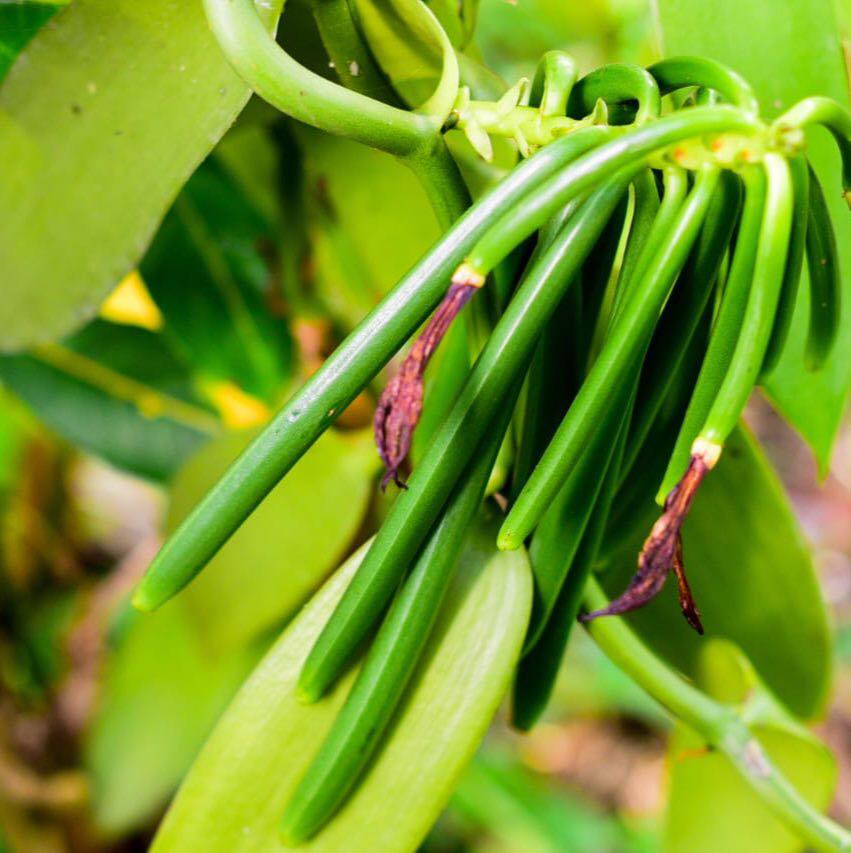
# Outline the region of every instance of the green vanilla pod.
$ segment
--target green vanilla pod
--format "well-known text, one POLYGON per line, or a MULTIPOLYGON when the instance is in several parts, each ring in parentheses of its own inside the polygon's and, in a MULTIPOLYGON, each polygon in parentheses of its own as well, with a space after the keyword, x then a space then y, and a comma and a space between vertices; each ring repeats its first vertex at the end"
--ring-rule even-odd
MULTIPOLYGON (((653 227, 660 205, 660 195, 654 171, 648 168, 640 172, 633 184, 633 202, 632 213, 629 225, 629 231, 619 274, 619 281, 630 281, 643 253, 643 249, 653 227)), ((617 291, 614 298, 618 299, 617 291)))
POLYGON ((407 685, 430 635, 468 530, 480 507, 517 395, 516 391, 510 391, 498 420, 484 437, 469 470, 460 480, 409 574, 403 583, 371 645, 356 679, 331 729, 288 804, 282 820, 282 835, 289 844, 305 841, 322 828, 340 806, 375 752, 407 685))
POLYGON ((622 295, 629 290, 630 281, 641 280, 655 257, 662 243, 669 233, 673 223, 679 213, 688 190, 688 176, 685 170, 677 166, 669 166, 663 170, 663 192, 657 214, 648 233, 642 243, 642 247, 635 262, 634 269, 628 270, 630 277, 625 277, 624 286, 618 286, 611 314, 610 324, 614 323, 620 315, 624 302, 622 295))
POLYGON ((738 217, 741 200, 741 183, 735 174, 726 171, 721 174, 718 187, 696 245, 664 310, 644 364, 621 472, 621 483, 628 476, 669 393, 683 359, 690 349, 690 343, 700 323, 713 290, 738 217))
POLYGON ((737 423, 759 374, 769 342, 782 287, 784 271, 791 232, 793 211, 793 192, 790 169, 784 156, 771 152, 766 154, 763 162, 766 173, 766 198, 754 265, 753 280, 741 329, 729 367, 695 444, 712 456, 714 447, 720 448, 737 423))
POLYGON ((806 253, 810 287, 810 312, 805 357, 807 367, 814 371, 819 369, 831 353, 839 332, 841 315, 841 280, 838 253, 835 234, 822 187, 815 173, 810 169, 808 217, 806 231, 806 253))
POLYGON ((504 549, 518 548, 532 531, 557 493, 564 479, 577 462, 597 424, 611 408, 617 398, 616 389, 629 379, 633 365, 643 352, 673 285, 696 239, 717 185, 719 172, 713 165, 704 168, 684 207, 682 215, 675 223, 644 281, 628 299, 621 317, 612 329, 574 402, 520 496, 511 509, 500 531, 498 546, 504 549))
MULTIPOLYGON (((586 500, 591 506, 570 560, 566 562, 564 577, 557 590, 557 594, 530 647, 528 633, 526 650, 518 665, 512 691, 511 721, 513 726, 522 731, 529 731, 544 712, 551 696, 572 629, 579 614, 584 588, 595 561, 617 487, 618 475, 636 383, 634 380, 632 390, 605 429, 610 444, 606 450, 607 462, 603 467, 604 477, 597 472, 598 487, 594 496, 588 495, 586 500)), ((553 550, 562 536, 553 529, 553 540, 547 542, 548 550, 553 550)), ((539 571, 531 553, 533 572, 539 571)))
POLYGON ((471 455, 499 408, 500 400, 527 365, 541 331, 610 218, 632 177, 630 173, 596 191, 567 222, 562 233, 531 267, 478 358, 454 406, 410 478, 407 490, 398 496, 359 570, 305 662, 299 682, 299 694, 304 701, 316 701, 338 676, 363 638, 369 633, 398 586, 399 580, 434 522, 471 455))
POLYGON ((707 351, 673 451, 657 494, 657 503, 662 504, 688 467, 691 446, 706 418, 730 364, 741 325, 750 291, 757 245, 765 202, 766 184, 763 169, 753 165, 742 172, 745 188, 745 199, 729 274, 718 314, 714 324, 707 351))
POLYGON ((526 197, 573 159, 612 136, 607 128, 590 127, 556 141, 516 167, 501 183, 486 194, 449 230, 339 346, 318 371, 292 397, 169 538, 148 569, 132 600, 136 607, 145 611, 155 610, 192 580, 269 492, 408 339, 445 295, 447 277, 499 213, 526 197))
POLYGON ((681 531, 695 495, 704 477, 716 464, 728 436, 736 426, 761 369, 770 338, 782 287, 791 230, 793 210, 793 190, 790 170, 785 157, 771 151, 764 156, 762 166, 766 175, 766 195, 753 268, 753 278, 741 327, 729 365, 702 429, 692 445, 689 467, 666 499, 663 513, 653 526, 639 555, 638 568, 624 593, 604 608, 585 615, 584 620, 625 613, 641 607, 657 595, 672 570, 677 577, 681 610, 688 623, 699 633, 703 633, 699 612, 690 590, 685 571, 681 531))
POLYGON ((776 366, 782 353, 790 331, 797 298, 804 260, 808 227, 810 196, 809 181, 810 177, 806 159, 802 154, 789 160, 794 195, 792 228, 780 300, 769 345, 761 371, 762 377, 768 376, 776 366))

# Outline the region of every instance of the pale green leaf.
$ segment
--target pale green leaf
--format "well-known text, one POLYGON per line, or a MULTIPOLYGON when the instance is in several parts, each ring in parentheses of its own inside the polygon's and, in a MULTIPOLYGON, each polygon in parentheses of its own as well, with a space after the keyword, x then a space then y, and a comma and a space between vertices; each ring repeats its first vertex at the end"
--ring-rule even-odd
MULTIPOLYGON (((498 525, 492 520, 472 534, 459 561, 458 574, 403 705, 365 777, 331 823, 302 850, 406 852, 415 849, 448 800, 460 774, 480 742, 507 687, 522 642, 532 597, 528 560, 523 552, 498 553, 493 545, 498 525)), ((199 756, 164 821, 151 849, 157 853, 202 849, 210 853, 278 850, 278 823, 286 803, 329 728, 351 682, 351 674, 326 698, 314 705, 298 704, 294 689, 298 672, 311 646, 364 555, 363 548, 337 572, 292 623, 240 691, 199 756)))
MULTIPOLYGON (((679 725, 673 734, 669 749, 670 782, 665 831, 665 850, 669 853, 718 853, 795 853, 802 849, 802 841, 784 826, 723 755, 708 750, 697 735, 679 725)), ((707 645, 702 657, 699 684, 716 698, 741 705, 749 720, 751 729, 774 763, 805 799, 822 811, 830 804, 836 781, 836 764, 828 748, 788 716, 754 675, 746 660, 731 644, 716 641, 707 645)))
POLYGON ((187 770, 217 718, 256 658, 256 652, 242 649, 227 657, 213 658, 207 653, 180 602, 172 602, 152 616, 133 614, 132 622, 123 630, 106 668, 98 710, 87 734, 83 759, 93 781, 93 813, 100 830, 115 835, 145 825, 162 807, 187 770))
MULTIPOLYGON (((43 27, 19 57, 0 87, 0 206, 5 213, 0 233, 4 298, 0 307, 0 349, 14 350, 64 334, 94 314, 104 295, 137 264, 162 216, 179 189, 244 106, 249 92, 220 54, 204 18, 201 0, 145 0, 74 0, 43 27)), ((272 21, 280 3, 269 3, 264 14, 272 21)))

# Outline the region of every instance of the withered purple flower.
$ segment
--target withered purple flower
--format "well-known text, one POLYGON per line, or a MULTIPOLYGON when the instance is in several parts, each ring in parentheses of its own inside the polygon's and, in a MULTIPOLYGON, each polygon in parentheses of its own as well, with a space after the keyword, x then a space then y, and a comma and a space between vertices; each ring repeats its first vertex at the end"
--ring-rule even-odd
POLYGON ((387 470, 381 482, 382 491, 392 479, 400 488, 407 488, 399 476, 399 468, 408 454, 414 430, 420 418, 423 402, 423 377, 429 361, 455 318, 482 283, 480 278, 459 278, 457 272, 450 288, 404 360, 398 372, 388 384, 379 399, 374 418, 375 440, 379 454, 387 470))
POLYGON ((664 511, 653 527, 641 550, 638 560, 638 569, 625 592, 605 608, 581 616, 582 621, 590 621, 601 616, 621 614, 636 610, 649 602, 662 590, 670 571, 674 572, 678 585, 680 607, 687 622, 700 634, 704 634, 699 612, 691 592, 684 569, 681 530, 699 486, 710 467, 701 454, 693 454, 685 474, 666 499, 664 511))

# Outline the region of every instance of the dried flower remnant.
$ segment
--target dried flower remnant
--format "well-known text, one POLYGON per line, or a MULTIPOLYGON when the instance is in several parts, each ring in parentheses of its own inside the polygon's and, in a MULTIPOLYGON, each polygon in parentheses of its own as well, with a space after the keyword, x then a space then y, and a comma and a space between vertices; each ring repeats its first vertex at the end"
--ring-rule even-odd
POLYGON ((374 418, 374 430, 377 449, 387 470, 380 484, 383 491, 391 480, 403 489, 407 487, 399 477, 398 470, 409 451, 414 430, 420 418, 423 402, 423 376, 430 359, 454 319, 484 281, 479 277, 468 277, 460 280, 457 272, 449 289, 423 331, 416 340, 397 373, 385 388, 378 402, 374 418))
POLYGON ((662 589, 671 570, 677 579, 680 608, 687 622, 700 634, 704 633, 698 610, 685 574, 681 530, 700 483, 717 461, 720 451, 717 445, 698 441, 693 448, 690 462, 687 471, 666 499, 664 512, 654 525, 642 548, 638 561, 638 569, 625 592, 605 608, 581 616, 582 621, 588 622, 601 616, 623 614, 640 608, 653 599, 662 589))

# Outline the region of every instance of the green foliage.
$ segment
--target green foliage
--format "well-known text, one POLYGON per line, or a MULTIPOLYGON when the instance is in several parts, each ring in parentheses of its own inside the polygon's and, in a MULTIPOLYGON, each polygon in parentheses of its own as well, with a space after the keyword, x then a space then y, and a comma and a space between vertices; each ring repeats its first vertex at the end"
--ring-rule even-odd
POLYGON ((215 160, 208 160, 194 173, 171 208, 141 264, 140 271, 164 319, 164 333, 179 353, 204 377, 230 381, 255 396, 271 402, 276 399, 292 368, 292 344, 285 321, 272 310, 273 300, 282 301, 270 285, 269 255, 275 247, 276 233, 215 160), (265 244, 267 258, 261 253, 265 244))
POLYGON ((52 16, 56 10, 56 5, 42 2, 6 2, 0 5, 0 81, 4 77, 20 51, 35 34, 52 16))
POLYGON ((40 418, 62 437, 124 469, 157 480, 167 479, 191 452, 220 430, 219 421, 194 391, 191 373, 162 335, 139 328, 98 320, 59 344, 43 344, 25 355, 0 357, 0 378, 10 390, 28 403, 40 418))
MULTIPOLYGON (((801 849, 801 843, 771 812, 742 780, 724 756, 708 751, 698 737, 682 726, 678 726, 669 744, 670 784, 664 849, 671 852, 685 850, 701 853, 713 853, 722 850, 732 853, 792 853, 801 849)), ((754 732, 770 757, 790 780, 817 809, 825 809, 831 801, 837 774, 836 764, 828 749, 786 713, 755 675, 747 661, 733 645, 722 641, 711 641, 703 651, 699 669, 701 686, 712 695, 737 705, 744 704, 754 732)))
MULTIPOLYGON (((476 529, 459 561, 458 575, 407 698, 367 776, 330 825, 304 849, 323 850, 409 850, 418 844, 446 803, 457 778, 479 744, 505 690, 521 644, 531 598, 529 567, 524 554, 500 554, 493 549, 494 524, 476 529)), ((365 554, 364 547, 335 574, 278 640, 235 699, 189 773, 151 848, 158 853, 198 848, 233 851, 265 849, 276 846, 278 826, 283 807, 325 735, 351 683, 351 673, 321 702, 307 706, 299 704, 293 693, 299 670, 314 640, 365 554)))
MULTIPOLYGON (((17 211, 0 232, 0 249, 6 276, 0 319, 0 349, 17 349, 64 334, 94 314, 101 299, 139 260, 172 198, 247 101, 248 91, 218 51, 203 18, 200 0, 188 4, 171 0, 152 0, 141 5, 127 0, 79 0, 70 4, 36 35, 0 87, 0 162, 11 164, 0 173, 0 209, 17 211)), ((266 18, 273 20, 278 6, 266 18)))
POLYGON ((98 712, 89 731, 85 748, 85 764, 92 777, 94 815, 100 829, 113 836, 145 825, 162 806, 183 777, 215 721, 257 657, 257 651, 238 649, 227 656, 211 657, 181 602, 174 602, 152 617, 131 616, 132 621, 119 634, 105 673, 98 712))

